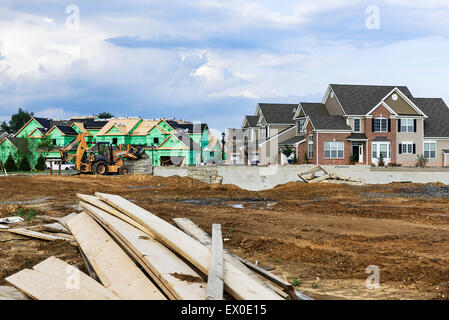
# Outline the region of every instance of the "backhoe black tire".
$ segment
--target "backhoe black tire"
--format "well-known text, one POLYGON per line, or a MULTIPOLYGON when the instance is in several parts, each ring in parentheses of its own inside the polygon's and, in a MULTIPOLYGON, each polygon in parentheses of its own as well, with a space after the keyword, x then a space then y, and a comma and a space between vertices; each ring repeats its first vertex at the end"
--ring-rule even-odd
POLYGON ((104 161, 101 161, 94 163, 92 167, 92 173, 94 174, 103 175, 107 175, 108 173, 108 167, 107 163, 103 162, 104 161))
POLYGON ((122 167, 118 169, 118 171, 119 175, 128 175, 129 171, 127 168, 122 167))

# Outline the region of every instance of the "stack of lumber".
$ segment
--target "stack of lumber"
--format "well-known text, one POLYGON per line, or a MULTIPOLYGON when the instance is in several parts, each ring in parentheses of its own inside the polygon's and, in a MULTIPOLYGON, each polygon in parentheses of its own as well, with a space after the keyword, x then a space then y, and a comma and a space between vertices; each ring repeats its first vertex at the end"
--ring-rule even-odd
POLYGON ((257 300, 308 299, 308 297, 296 291, 289 283, 261 268, 223 249, 221 226, 213 224, 211 237, 191 221, 183 218, 174 219, 178 228, 120 196, 100 193, 94 196, 78 194, 83 212, 63 218, 56 224, 49 224, 44 228, 61 231, 60 226, 66 229, 74 238, 87 265, 89 275, 85 274, 61 260, 51 257, 30 269, 25 269, 6 278, 8 282, 31 299, 72 299, 175 300, 220 300, 224 299, 257 300))
POLYGON ((340 184, 361 185, 365 185, 364 180, 350 177, 345 177, 341 175, 331 171, 319 165, 316 166, 311 168, 305 171, 298 173, 298 177, 305 183, 333 183, 340 184), (316 174, 321 173, 318 175, 316 174))

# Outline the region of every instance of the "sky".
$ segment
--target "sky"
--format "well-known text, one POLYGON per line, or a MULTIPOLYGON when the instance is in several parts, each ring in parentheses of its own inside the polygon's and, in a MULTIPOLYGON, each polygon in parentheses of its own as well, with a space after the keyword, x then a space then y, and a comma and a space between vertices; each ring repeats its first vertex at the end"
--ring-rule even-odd
POLYGON ((259 102, 297 103, 302 102, 320 102, 329 83, 407 85, 415 97, 441 97, 449 104, 449 0, 394 0, 372 1, 350 0, 273 1, 261 0, 209 0, 171 1, 130 0, 124 1, 0 0, 0 121, 9 119, 20 107, 39 116, 60 119, 109 111, 116 116, 138 116, 146 118, 174 118, 206 122, 217 132, 241 126, 244 114, 253 114, 259 102))

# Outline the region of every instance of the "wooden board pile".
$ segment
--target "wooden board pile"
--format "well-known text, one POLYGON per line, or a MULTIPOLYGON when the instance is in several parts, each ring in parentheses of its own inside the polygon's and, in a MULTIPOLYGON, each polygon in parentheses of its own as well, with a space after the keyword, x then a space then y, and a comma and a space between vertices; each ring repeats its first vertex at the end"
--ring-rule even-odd
POLYGON ((366 183, 361 179, 350 177, 345 177, 341 175, 331 171, 319 165, 311 168, 303 172, 298 173, 298 177, 305 183, 329 183, 342 184, 359 185, 363 185, 366 183), (320 172, 320 176, 316 174, 320 172))
POLYGON ((25 269, 6 278, 6 280, 21 292, 34 299, 78 299, 101 300, 105 299, 196 300, 218 300, 227 299, 254 300, 311 299, 293 288, 289 283, 261 268, 223 249, 220 225, 212 225, 212 238, 189 219, 179 218, 173 220, 181 229, 176 227, 120 196, 98 193, 94 196, 78 194, 83 213, 73 214, 63 219, 62 223, 72 234, 86 263, 90 277, 61 260, 51 257, 30 269, 25 269))

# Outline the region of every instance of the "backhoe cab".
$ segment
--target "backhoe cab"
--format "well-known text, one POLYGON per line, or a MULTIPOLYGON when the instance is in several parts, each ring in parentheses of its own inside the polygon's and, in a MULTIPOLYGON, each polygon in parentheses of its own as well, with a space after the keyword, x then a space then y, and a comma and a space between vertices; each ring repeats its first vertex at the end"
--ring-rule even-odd
POLYGON ((110 174, 127 174, 128 172, 124 165, 124 159, 137 160, 141 159, 144 152, 142 148, 129 145, 123 146, 124 145, 115 146, 107 142, 98 142, 90 147, 88 145, 85 138, 86 138, 87 133, 81 133, 69 144, 60 150, 62 161, 69 161, 75 158, 75 169, 81 173, 90 173, 102 175, 110 174), (77 151, 75 155, 70 155, 69 152, 77 143, 78 145, 77 151))

